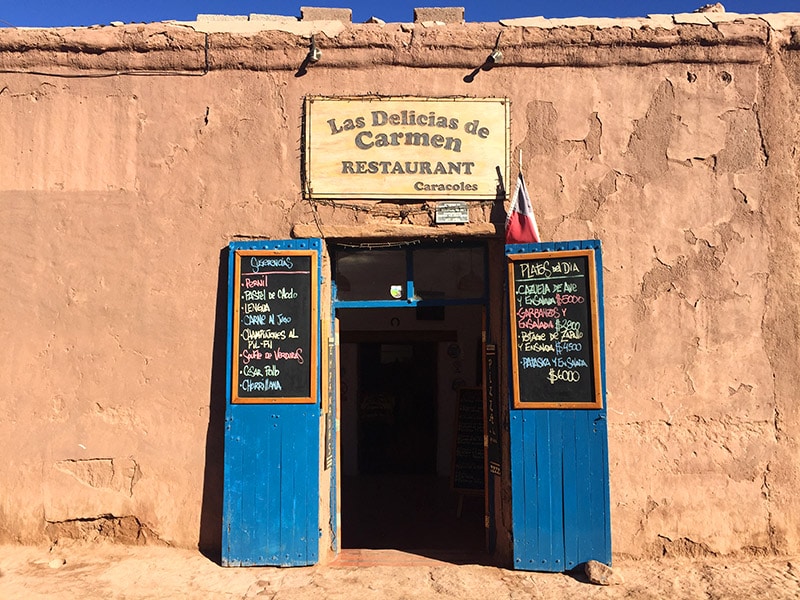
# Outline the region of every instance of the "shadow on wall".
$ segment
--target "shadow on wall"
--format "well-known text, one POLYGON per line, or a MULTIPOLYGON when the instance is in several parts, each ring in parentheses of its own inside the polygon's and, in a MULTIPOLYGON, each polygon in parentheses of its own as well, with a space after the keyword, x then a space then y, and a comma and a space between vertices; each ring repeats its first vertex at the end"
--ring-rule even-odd
POLYGON ((219 262, 212 357, 212 366, 210 392, 209 419, 206 440, 204 476, 199 538, 199 549, 204 556, 221 565, 222 522, 224 445, 224 425, 226 401, 227 328, 228 278, 228 270, 229 248, 221 249, 219 262))
POLYGON ((496 170, 498 178, 498 182, 496 190, 496 196, 491 209, 489 222, 493 224, 505 224, 506 218, 506 213, 504 203, 506 196, 506 188, 509 183, 504 181, 504 175, 500 167, 497 165, 496 170))

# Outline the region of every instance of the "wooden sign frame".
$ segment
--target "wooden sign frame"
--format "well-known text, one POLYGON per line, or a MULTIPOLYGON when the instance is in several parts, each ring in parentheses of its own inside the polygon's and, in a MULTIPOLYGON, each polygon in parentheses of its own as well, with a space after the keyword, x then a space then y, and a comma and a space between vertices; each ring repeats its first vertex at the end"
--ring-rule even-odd
POLYGON ((318 254, 316 250, 260 249, 256 250, 235 250, 233 259, 234 267, 233 293, 231 373, 231 404, 313 404, 317 402, 318 357, 317 352, 319 341, 318 298, 318 254), (309 277, 309 299, 310 305, 308 326, 309 330, 308 354, 307 361, 309 372, 309 395, 281 397, 265 396, 261 397, 247 396, 243 397, 239 395, 240 374, 239 369, 241 326, 241 295, 242 259, 249 256, 270 257, 287 257, 304 256, 309 258, 310 267, 308 272, 293 271, 309 277))
POLYGON ((306 96, 304 106, 304 196, 309 199, 417 199, 451 201, 495 200, 506 195, 510 176, 510 99, 497 97, 336 96, 306 96))
POLYGON ((603 409, 602 379, 603 375, 601 365, 599 319, 595 254, 593 249, 540 252, 508 255, 508 271, 512 368, 513 409, 603 409), (587 400, 563 401, 529 400, 524 399, 524 390, 521 390, 520 375, 520 358, 518 345, 517 304, 515 264, 526 261, 546 261, 578 256, 586 257, 588 272, 585 277, 587 287, 585 300, 589 304, 587 313, 592 346, 589 366, 592 378, 591 389, 591 397, 587 400))

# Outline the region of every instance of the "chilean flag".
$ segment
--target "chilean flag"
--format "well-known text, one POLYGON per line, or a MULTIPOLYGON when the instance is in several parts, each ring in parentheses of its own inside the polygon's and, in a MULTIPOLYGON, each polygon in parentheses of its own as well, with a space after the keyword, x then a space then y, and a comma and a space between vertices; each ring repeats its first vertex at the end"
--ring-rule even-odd
POLYGON ((517 184, 513 202, 509 213, 506 220, 506 244, 540 242, 539 232, 528 193, 527 193, 521 171, 518 176, 517 184))

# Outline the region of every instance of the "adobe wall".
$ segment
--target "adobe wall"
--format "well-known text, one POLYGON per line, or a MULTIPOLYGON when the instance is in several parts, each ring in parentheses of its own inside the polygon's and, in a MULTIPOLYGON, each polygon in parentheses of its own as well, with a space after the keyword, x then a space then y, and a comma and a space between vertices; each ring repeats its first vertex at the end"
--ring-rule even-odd
MULTIPOLYGON (((604 262, 613 551, 619 554, 800 552, 800 410, 798 400, 798 159, 800 72, 800 16, 672 15, 640 20, 520 20, 489 24, 363 24, 285 19, 223 23, 161 24, 58 30, 0 29, 0 275, 6 284, 0 309, 0 433, 8 457, 0 465, 0 541, 38 542, 72 534, 189 546, 213 543, 219 527, 224 363, 225 286, 219 253, 233 239, 356 235, 436 236, 430 207, 423 203, 305 202, 301 194, 302 100, 307 95, 505 96, 511 99, 511 156, 521 155, 543 240, 601 238, 604 262), (310 33, 315 33, 323 59, 300 72, 310 33), (490 70, 479 70, 500 32, 504 61, 490 70)), ((502 212, 490 204, 471 203, 471 224, 463 229, 478 236, 502 231, 502 212)))

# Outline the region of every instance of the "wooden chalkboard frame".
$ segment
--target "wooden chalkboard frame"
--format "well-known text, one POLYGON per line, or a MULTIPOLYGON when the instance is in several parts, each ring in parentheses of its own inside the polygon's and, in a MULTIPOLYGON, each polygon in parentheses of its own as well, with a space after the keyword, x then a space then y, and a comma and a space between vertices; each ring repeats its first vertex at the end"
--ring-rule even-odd
POLYGON ((232 340, 233 350, 231 354, 231 404, 315 404, 317 400, 318 359, 317 355, 319 331, 318 308, 318 252, 313 250, 265 249, 243 249, 234 251, 234 258, 232 340), (304 256, 309 257, 310 268, 308 274, 310 295, 309 326, 309 395, 281 397, 258 397, 252 396, 240 397, 239 392, 239 374, 238 363, 240 350, 241 320, 241 269, 242 259, 249 256, 284 257, 304 256))
POLYGON ((538 252, 508 255, 508 268, 510 319, 512 366, 513 409, 603 409, 602 379, 603 375, 601 363, 599 321, 595 251, 591 249, 538 252), (588 304, 588 314, 592 345, 590 366, 592 378, 591 398, 567 402, 556 402, 544 400, 528 400, 523 398, 520 382, 517 322, 515 316, 517 312, 516 298, 515 263, 527 261, 539 261, 577 256, 586 257, 588 267, 586 300, 588 304))

